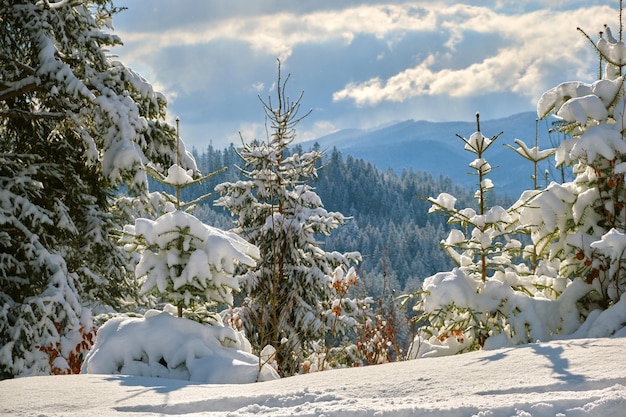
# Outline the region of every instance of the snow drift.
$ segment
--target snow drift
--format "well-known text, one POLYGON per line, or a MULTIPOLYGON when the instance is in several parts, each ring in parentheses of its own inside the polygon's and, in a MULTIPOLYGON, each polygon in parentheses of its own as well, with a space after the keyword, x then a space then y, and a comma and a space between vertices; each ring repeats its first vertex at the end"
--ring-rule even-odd
POLYGON ((208 326, 184 318, 174 317, 166 311, 149 310, 143 318, 118 317, 109 320, 100 328, 94 345, 86 357, 81 373, 118 374, 178 379, 204 383, 245 383, 270 380, 278 378, 277 373, 269 365, 263 365, 258 357, 252 354, 250 344, 243 334, 227 326, 220 325, 208 326))

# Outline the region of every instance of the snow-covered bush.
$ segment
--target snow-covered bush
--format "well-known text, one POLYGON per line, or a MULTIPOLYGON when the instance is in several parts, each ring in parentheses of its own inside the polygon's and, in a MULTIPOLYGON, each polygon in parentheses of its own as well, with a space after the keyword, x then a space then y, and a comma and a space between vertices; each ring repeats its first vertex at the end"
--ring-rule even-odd
POLYGON ((220 322, 212 326, 207 326, 184 318, 174 317, 177 307, 166 306, 165 311, 149 310, 142 318, 118 317, 107 321, 99 330, 93 347, 86 357, 82 369, 82 373, 119 374, 187 380, 202 383, 246 383, 276 379, 278 375, 272 367, 267 365, 259 366, 259 358, 251 353, 251 346, 243 334, 220 322))
POLYGON ((578 299, 588 291, 586 284, 566 286, 567 279, 533 275, 521 275, 510 272, 495 275, 484 282, 472 278, 460 267, 452 271, 439 273, 424 280, 422 297, 418 305, 423 322, 409 354, 411 358, 454 354, 482 348, 492 348, 552 339, 558 333, 573 333, 580 325, 580 316, 577 306, 578 299))
POLYGON ((319 300, 325 309, 322 313, 325 332, 319 340, 313 340, 309 342, 307 353, 300 366, 300 370, 304 373, 324 371, 330 369, 358 366, 368 364, 365 359, 366 352, 359 348, 357 341, 359 331, 372 319, 372 312, 370 308, 374 301, 369 297, 362 299, 351 297, 349 293, 353 290, 357 284, 358 276, 356 270, 352 266, 346 272, 342 266, 338 266, 333 272, 331 283, 333 295, 329 300, 319 300))

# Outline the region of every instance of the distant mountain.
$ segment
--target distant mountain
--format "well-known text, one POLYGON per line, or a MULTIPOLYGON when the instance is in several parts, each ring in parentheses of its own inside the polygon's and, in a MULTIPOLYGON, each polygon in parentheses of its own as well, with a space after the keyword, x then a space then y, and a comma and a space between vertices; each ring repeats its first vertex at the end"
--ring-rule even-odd
MULTIPOLYGON (((302 144, 305 148, 317 142, 323 149, 330 151, 335 147, 345 156, 350 155, 371 162, 381 170, 393 169, 398 175, 405 169, 427 172, 435 176, 441 175, 449 177, 456 183, 464 187, 477 188, 477 176, 467 174, 472 171, 468 165, 474 158, 474 154, 464 150, 464 144, 456 135, 468 138, 476 129, 476 121, 458 122, 433 122, 409 120, 368 130, 356 129, 343 130, 302 144)), ((532 164, 504 145, 508 144, 517 147, 513 139, 520 138, 530 147, 535 147, 536 112, 524 112, 500 119, 481 121, 481 131, 487 138, 504 132, 487 151, 484 157, 494 168, 490 176, 499 193, 517 197, 524 190, 532 188, 532 164)), ((538 137, 540 150, 555 146, 550 142, 560 139, 557 134, 549 134, 548 129, 552 127, 550 121, 540 120, 538 126, 538 137)), ((545 184, 544 170, 554 167, 554 158, 549 158, 542 163, 539 172, 540 183, 545 184)))

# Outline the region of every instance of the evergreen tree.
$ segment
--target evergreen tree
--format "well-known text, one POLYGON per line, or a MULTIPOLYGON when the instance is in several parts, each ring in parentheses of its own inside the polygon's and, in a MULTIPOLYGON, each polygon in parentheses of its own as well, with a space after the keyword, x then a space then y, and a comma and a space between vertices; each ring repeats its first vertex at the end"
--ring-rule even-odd
MULTIPOLYGON (((596 43, 588 37, 606 66, 602 78, 592 83, 575 81, 562 83, 544 93, 537 104, 538 115, 543 118, 552 113, 559 119, 559 129, 572 136, 559 144, 555 151, 557 166, 572 166, 573 181, 549 184, 545 190, 539 190, 536 181, 533 190, 525 191, 507 212, 508 218, 493 214, 471 224, 475 232, 470 240, 459 231, 451 233, 445 244, 451 247, 468 246, 473 241, 485 256, 477 262, 454 251, 461 267, 449 273, 436 274, 425 281, 420 302, 424 312, 423 331, 431 338, 418 336, 413 345, 423 351, 416 356, 454 353, 482 346, 481 341, 492 346, 551 339, 557 333, 569 334, 580 329, 584 332, 593 327, 600 310, 611 309, 607 313, 622 317, 626 287, 626 195, 624 187, 626 144, 626 100, 623 71, 626 63, 620 23, 619 39, 615 39, 607 26, 596 43), (498 259, 492 258, 493 238, 483 232, 499 230, 509 233, 514 230, 531 235, 532 243, 524 247, 510 239, 498 259), (483 259, 497 260, 493 275, 482 274, 483 280, 472 279, 468 272, 485 271, 483 259), (510 255, 517 253, 526 257, 525 262, 514 262, 510 255), (581 318, 587 320, 582 326, 581 318)), ((454 209, 454 198, 448 194, 432 200, 434 209, 452 214, 452 219, 466 219, 468 212, 454 209)), ((547 155, 518 142, 517 152, 534 162, 547 155)), ((609 336, 623 325, 622 319, 595 329, 593 334, 609 336)))
MULTIPOLYGON (((552 183, 536 200, 535 207, 527 207, 522 215, 529 224, 533 224, 532 236, 542 256, 557 263, 561 275, 570 278, 582 288, 581 313, 586 317, 592 309, 604 309, 619 301, 626 290, 626 237, 626 191, 624 183, 626 146, 626 97, 624 89, 624 71, 626 60, 621 52, 626 46, 622 39, 622 23, 620 22, 619 40, 614 38, 607 25, 596 43, 585 34, 599 55, 601 64, 605 64, 605 70, 600 79, 590 84, 582 82, 565 82, 544 93, 537 104, 538 113, 542 118, 552 113, 560 119, 559 130, 572 136, 561 142, 556 151, 557 166, 573 166, 574 180, 562 184, 552 183)), ((622 14, 620 1, 620 20, 622 14)))
MULTIPOLYGON (((117 9, 110 1, 68 1, 1 0, 0 7, 0 182, 3 190, 0 196, 0 286, 1 290, 0 327, 0 363, 2 376, 71 371, 71 355, 92 332, 90 314, 82 305, 117 305, 134 282, 128 272, 128 260, 110 234, 129 220, 111 212, 116 190, 123 184, 136 195, 144 195, 147 183, 144 167, 149 160, 158 166, 170 166, 176 152, 173 128, 164 123, 165 99, 135 72, 108 56, 107 49, 121 43, 119 38, 106 32, 117 9)), ((184 151, 183 165, 193 169, 193 161, 184 151)))
POLYGON ((497 205, 489 208, 487 196, 495 186, 488 177, 491 167, 484 155, 499 135, 489 138, 482 134, 477 114, 477 130, 468 139, 459 136, 465 144, 465 149, 476 155, 470 165, 478 178, 476 194, 477 208, 456 208, 456 198, 446 192, 427 200, 433 204, 430 212, 443 213, 451 224, 459 225, 441 243, 457 266, 453 271, 438 273, 426 279, 421 289, 416 292, 419 328, 410 356, 414 357, 443 352, 450 354, 482 348, 490 338, 500 337, 508 343, 524 343, 546 339, 562 329, 562 322, 557 303, 553 302, 565 287, 565 279, 557 277, 546 262, 539 266, 534 245, 523 246, 522 240, 530 231, 529 223, 520 222, 520 215, 527 207, 534 207, 539 191, 535 190, 526 193, 509 209, 497 205), (548 321, 539 319, 539 312, 550 315, 548 321))
MULTIPOLYGON (((453 263, 440 248, 439 242, 445 238, 450 227, 441 216, 428 216, 429 202, 416 197, 434 195, 444 191, 454 194, 460 204, 468 204, 474 199, 471 190, 454 185, 449 178, 432 176, 424 172, 405 170, 399 176, 389 171, 383 173, 366 161, 349 157, 350 168, 338 150, 334 149, 326 155, 318 166, 324 166, 318 172, 318 178, 309 181, 329 212, 349 213, 352 220, 329 235, 319 237, 323 245, 341 252, 359 251, 363 256, 363 260, 359 265, 360 284, 365 284, 369 295, 377 297, 380 293, 381 276, 384 271, 379 261, 385 253, 389 260, 385 269, 389 278, 389 285, 397 291, 413 292, 424 278, 436 272, 452 267, 453 263), (373 204, 361 204, 360 199, 365 199, 373 204), (399 250, 389 250, 393 246, 399 250), (393 233, 391 223, 395 224, 393 233)), ((217 152, 210 145, 204 153, 198 156, 200 170, 205 172, 212 166, 226 166, 230 169, 226 173, 203 182, 201 187, 194 185, 189 187, 191 199, 213 190, 212 183, 220 179, 232 182, 239 179, 239 172, 234 161, 238 157, 233 146, 217 152), (213 160, 217 154, 215 165, 201 166, 203 159, 213 160)), ((229 214, 206 203, 201 203, 194 214, 205 223, 225 229, 229 228, 232 220, 229 214)), ((155 189, 162 185, 152 182, 150 188, 155 189)))
POLYGON ((317 165, 323 156, 318 150, 301 154, 289 152, 289 146, 295 138, 295 127, 302 118, 298 116, 302 94, 293 103, 285 94, 286 81, 281 80, 279 66, 276 103, 262 101, 269 125, 269 136, 266 141, 255 140, 243 146, 239 154, 244 163, 242 174, 247 180, 220 184, 216 189, 222 196, 216 204, 229 210, 235 217, 235 232, 259 247, 261 256, 255 269, 241 277, 246 298, 238 313, 253 347, 260 353, 267 345, 275 347, 279 370, 284 375, 292 375, 299 371, 299 364, 313 343, 322 342, 333 321, 331 311, 334 292, 331 278, 338 267, 346 267, 361 256, 357 253, 324 252, 317 240, 317 235, 326 235, 347 221, 342 214, 325 210, 320 199, 309 183, 317 176, 317 165))
POLYGON ((191 214, 197 203, 211 195, 205 194, 190 202, 181 201, 181 191, 194 184, 198 184, 226 170, 218 170, 200 178, 194 179, 192 170, 187 171, 176 163, 168 169, 168 176, 163 176, 157 171, 151 170, 151 175, 159 182, 175 189, 175 196, 165 195, 172 204, 171 210, 154 220, 143 218, 136 219, 134 225, 126 225, 121 242, 125 244, 126 249, 132 252, 139 250, 141 258, 137 265, 135 272, 136 277, 142 280, 140 295, 151 293, 159 294, 177 307, 179 317, 183 317, 183 306, 191 307, 196 311, 222 304, 232 306, 233 302, 232 292, 240 290, 237 280, 233 275, 238 264, 254 267, 259 254, 257 248, 236 235, 205 224, 191 214))

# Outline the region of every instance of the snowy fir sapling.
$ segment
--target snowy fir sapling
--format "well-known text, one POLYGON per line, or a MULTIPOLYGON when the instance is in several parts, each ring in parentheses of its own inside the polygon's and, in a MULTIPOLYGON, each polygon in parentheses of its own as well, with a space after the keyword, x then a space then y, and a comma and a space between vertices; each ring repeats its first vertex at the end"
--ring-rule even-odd
MULTIPOLYGON (((234 273, 238 265, 254 267, 259 256, 258 248, 234 234, 204 224, 189 212, 197 201, 185 203, 180 200, 181 188, 203 181, 215 173, 196 179, 192 178, 194 173, 174 164, 168 170, 168 176, 163 176, 153 169, 149 169, 159 182, 174 187, 176 196, 165 196, 170 203, 169 211, 155 219, 137 218, 134 225, 127 225, 120 241, 128 251, 140 253, 135 273, 142 284, 140 295, 154 294, 157 299, 173 303, 165 305, 164 311, 150 310, 142 317, 119 316, 110 319, 99 329, 94 346, 89 352, 82 367, 82 373, 107 373, 182 379, 205 383, 246 383, 278 378, 273 367, 260 363, 261 359, 252 354, 250 344, 242 333, 224 324, 217 308, 224 305, 233 306, 233 292, 240 289, 234 273)), ((177 140, 179 124, 177 119, 177 140)))
MULTIPOLYGON (((20 375, 46 374, 72 371, 75 355, 93 335, 90 308, 104 306, 121 307, 126 294, 134 291, 134 280, 129 273, 129 260, 110 235, 131 219, 112 212, 118 190, 123 187, 136 196, 144 196, 147 189, 146 164, 169 166, 175 160, 176 148, 173 128, 164 122, 166 99, 138 74, 108 55, 108 49, 122 43, 118 37, 107 32, 111 27, 111 18, 119 10, 109 1, 17 2, 2 0, 0 4, 0 157, 0 254, 0 376, 4 378, 20 375)), ((193 170, 195 163, 184 150, 181 166, 193 170)))
POLYGON ((446 193, 429 199, 432 204, 431 213, 438 212, 447 215, 449 223, 458 225, 459 229, 452 229, 442 245, 458 266, 452 271, 439 273, 426 279, 421 290, 416 293, 417 299, 415 308, 418 312, 417 320, 421 325, 409 353, 409 357, 446 355, 473 350, 499 343, 524 343, 548 338, 561 327, 559 305, 551 302, 565 288, 565 279, 554 278, 554 272, 549 265, 536 266, 534 245, 523 246, 524 235, 529 233, 526 226, 519 222, 519 212, 532 203, 532 198, 524 197, 507 210, 500 206, 487 207, 487 194, 494 186, 486 175, 492 170, 484 154, 499 135, 487 139, 481 132, 477 115, 477 131, 467 139, 461 137, 467 150, 476 155, 476 159, 470 163, 478 178, 478 189, 476 193, 478 212, 472 208, 456 209, 456 198, 446 193))
POLYGON ((240 320, 255 351, 260 353, 268 344, 274 349, 279 371, 285 376, 300 372, 301 363, 316 346, 326 346, 325 339, 334 323, 336 335, 347 331, 356 324, 351 320, 336 320, 331 310, 337 294, 332 285, 333 272, 340 266, 347 273, 351 263, 360 260, 360 253, 327 252, 321 248, 315 236, 328 234, 347 220, 342 214, 325 210, 320 199, 308 182, 317 177, 317 165, 323 154, 315 150, 301 154, 289 152, 289 146, 295 138, 295 127, 302 118, 298 115, 302 94, 293 102, 286 96, 285 87, 288 79, 281 80, 279 63, 277 90, 277 102, 261 100, 267 117, 268 136, 266 141, 258 140, 243 144, 239 154, 244 163, 241 172, 245 180, 220 184, 215 188, 221 195, 216 204, 225 208, 234 216, 236 227, 232 230, 260 248, 261 255, 257 267, 240 276, 246 300, 232 313, 240 320))
MULTIPOLYGON (((120 243, 125 244, 126 251, 140 251, 140 259, 135 270, 135 276, 143 282, 139 294, 155 293, 177 307, 179 317, 183 317, 183 308, 225 305, 232 306, 233 302, 232 292, 240 289, 234 274, 237 264, 254 267, 259 256, 259 249, 235 234, 205 224, 190 213, 196 203, 207 196, 203 196, 187 204, 180 200, 180 192, 182 188, 205 180, 220 171, 195 179, 192 171, 187 171, 175 163, 168 170, 168 176, 162 176, 158 171, 151 169, 152 174, 157 181, 175 188, 175 197, 169 196, 172 205, 170 210, 156 219, 138 218, 133 225, 126 225, 120 243)), ((179 122, 177 118, 177 137, 179 142, 179 122)))

